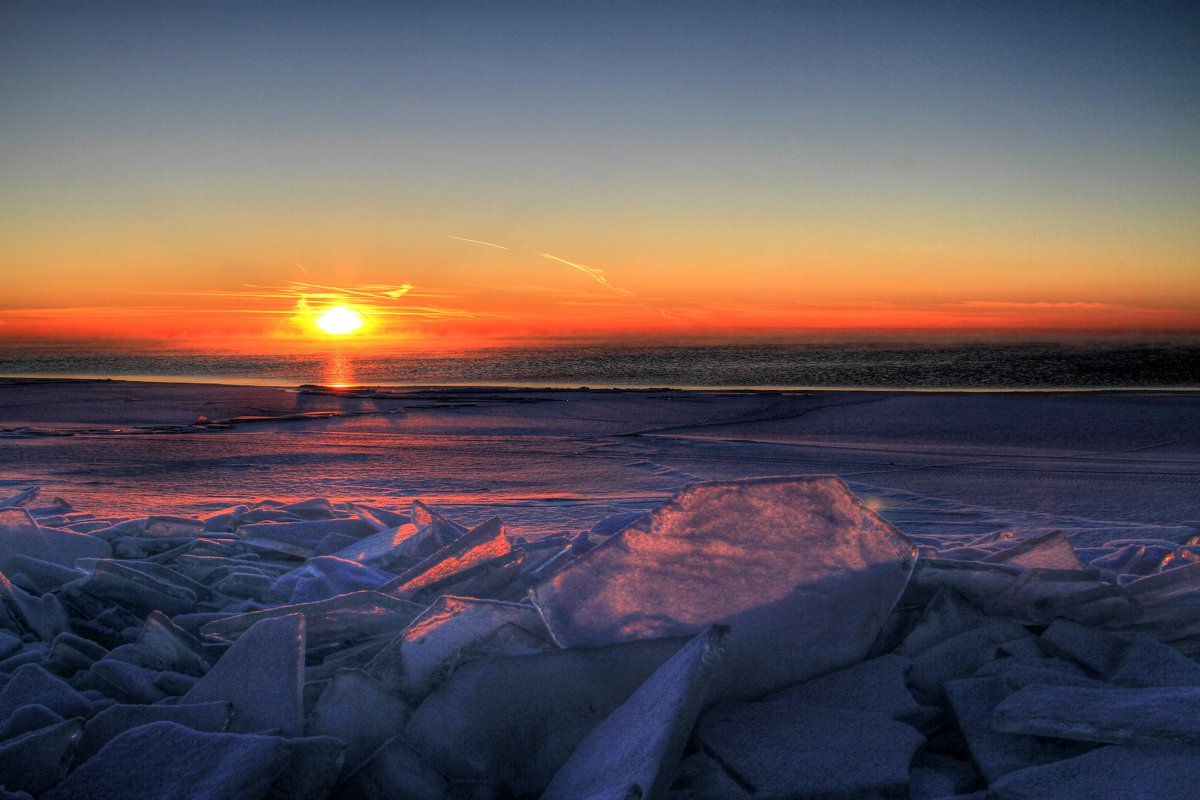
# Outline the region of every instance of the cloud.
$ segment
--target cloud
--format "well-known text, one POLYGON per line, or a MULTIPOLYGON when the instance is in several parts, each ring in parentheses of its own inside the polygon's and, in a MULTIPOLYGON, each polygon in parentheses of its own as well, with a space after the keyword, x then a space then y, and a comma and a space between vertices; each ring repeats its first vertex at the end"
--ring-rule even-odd
POLYGON ((1022 309, 1060 308, 1065 309, 1108 309, 1119 308, 1115 305, 1107 303, 1087 302, 1060 302, 1038 301, 1031 302, 1011 301, 991 301, 978 300, 974 301, 964 301, 956 304, 963 307, 977 308, 1022 309))
POLYGON ((465 242, 473 243, 499 249, 504 250, 508 250, 509 248, 505 246, 480 240, 457 236, 449 234, 443 234, 445 237, 465 242))
POLYGON ((627 290, 612 285, 604 275, 604 270, 583 265, 546 253, 538 253, 541 257, 558 262, 578 270, 591 278, 604 287, 623 296, 629 297, 633 294, 627 290))

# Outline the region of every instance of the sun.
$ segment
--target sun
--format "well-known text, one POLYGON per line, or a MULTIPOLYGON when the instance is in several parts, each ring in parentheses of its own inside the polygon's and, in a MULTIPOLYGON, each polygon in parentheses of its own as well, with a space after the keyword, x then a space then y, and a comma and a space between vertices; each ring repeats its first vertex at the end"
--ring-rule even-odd
POLYGON ((320 312, 316 319, 316 325, 324 332, 331 335, 341 336, 350 334, 361 328, 365 322, 363 315, 357 311, 343 306, 336 306, 320 312))

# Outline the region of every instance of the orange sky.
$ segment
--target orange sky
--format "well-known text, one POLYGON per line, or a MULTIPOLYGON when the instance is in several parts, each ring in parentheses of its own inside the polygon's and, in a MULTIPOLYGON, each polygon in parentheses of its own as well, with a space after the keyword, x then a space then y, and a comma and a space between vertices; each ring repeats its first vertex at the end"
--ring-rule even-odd
POLYGON ((0 346, 93 341, 260 352, 321 346, 311 315, 333 305, 355 306, 369 323, 350 338, 366 347, 492 344, 542 337, 754 338, 825 333, 1200 332, 1200 149, 1196 145, 1200 63, 1187 36, 1196 14, 1179 7, 1026 10, 938 5, 866 9, 848 4, 544 4, 535 15, 450 3, 417 15, 401 3, 391 10, 201 4, 171 11, 153 4, 52 14, 39 4, 12 3, 0 8, 0 346))

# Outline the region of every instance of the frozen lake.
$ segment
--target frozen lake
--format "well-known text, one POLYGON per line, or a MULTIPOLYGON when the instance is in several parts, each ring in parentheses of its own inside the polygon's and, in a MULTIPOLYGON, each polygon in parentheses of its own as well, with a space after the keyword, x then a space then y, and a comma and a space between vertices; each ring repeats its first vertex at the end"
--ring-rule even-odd
POLYGON ((656 506, 681 486, 694 481, 791 474, 836 474, 907 533, 977 533, 1006 527, 1172 526, 1200 519, 1195 498, 1200 476, 1200 392, 907 393, 834 391, 777 393, 670 391, 393 390, 358 398, 263 387, 98 381, 94 382, 12 382, 0 386, 0 482, 13 491, 35 485, 95 514, 196 513, 211 511, 250 498, 298 499, 320 496, 400 507, 417 496, 470 524, 499 512, 511 527, 536 532, 583 529, 610 513, 656 506), (193 426, 202 417, 210 423, 242 416, 259 417, 227 426, 193 426))

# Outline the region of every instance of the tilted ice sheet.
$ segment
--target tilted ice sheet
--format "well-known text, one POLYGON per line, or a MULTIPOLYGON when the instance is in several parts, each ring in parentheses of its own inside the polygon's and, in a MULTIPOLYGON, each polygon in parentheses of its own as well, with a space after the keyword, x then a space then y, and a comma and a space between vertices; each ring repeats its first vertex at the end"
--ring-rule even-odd
POLYGON ((791 476, 689 486, 637 527, 624 531, 591 550, 532 593, 554 637, 564 646, 588 646, 635 639, 695 633, 714 622, 732 626, 719 693, 750 698, 861 661, 910 576, 916 555, 912 542, 860 503, 839 478, 791 476))

